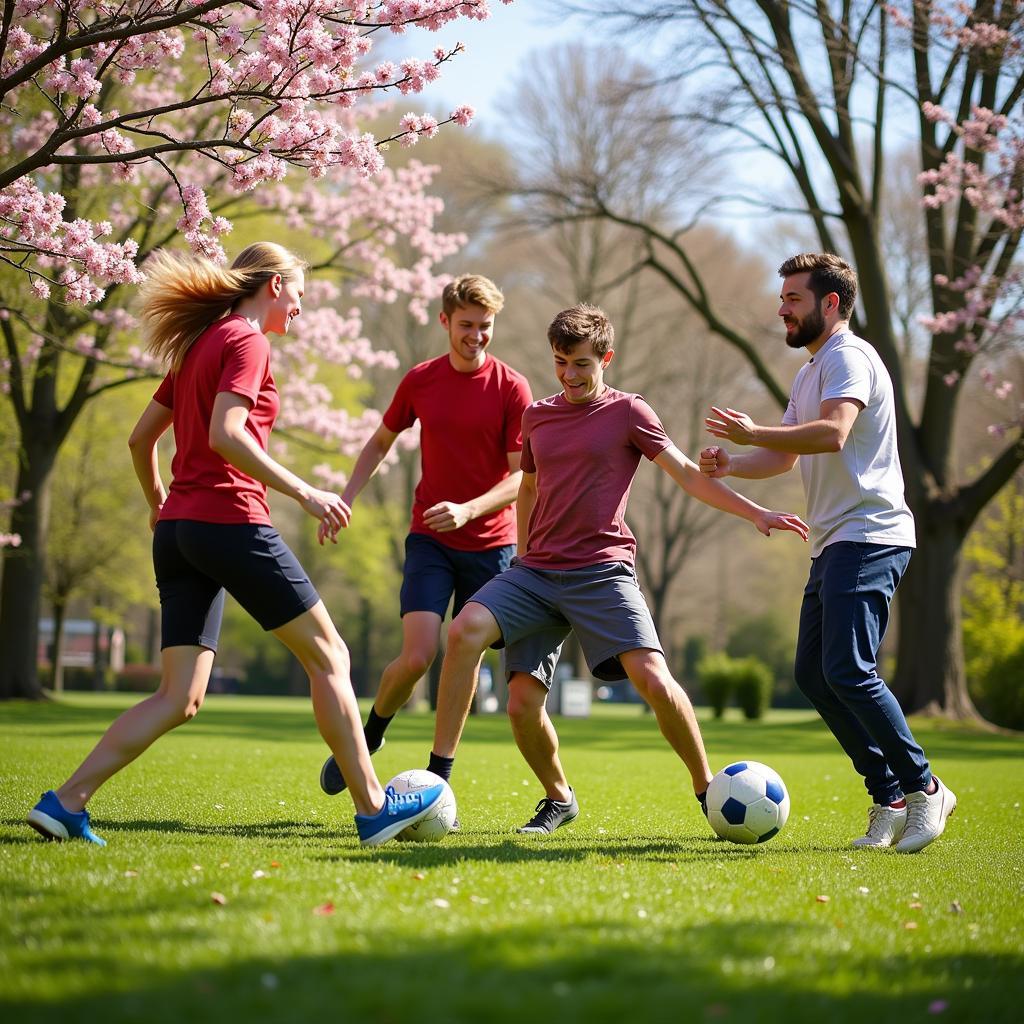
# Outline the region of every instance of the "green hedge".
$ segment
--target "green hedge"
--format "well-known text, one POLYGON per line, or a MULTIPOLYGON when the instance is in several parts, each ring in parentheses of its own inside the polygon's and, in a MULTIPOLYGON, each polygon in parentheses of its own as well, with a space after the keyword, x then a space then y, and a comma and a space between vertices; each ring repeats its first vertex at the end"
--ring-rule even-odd
POLYGON ((698 674, 702 688, 716 718, 721 718, 730 701, 734 699, 743 711, 744 717, 750 720, 760 719, 769 706, 774 682, 771 671, 765 663, 755 656, 735 658, 723 653, 715 653, 705 657, 698 665, 698 674))

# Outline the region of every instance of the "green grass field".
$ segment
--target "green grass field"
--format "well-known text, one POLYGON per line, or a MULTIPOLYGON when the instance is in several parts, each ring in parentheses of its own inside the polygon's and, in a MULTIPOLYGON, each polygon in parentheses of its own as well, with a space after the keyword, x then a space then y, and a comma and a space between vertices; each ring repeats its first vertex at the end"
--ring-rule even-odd
MULTIPOLYGON (((200 1022, 213 1021, 401 1022, 612 1021, 1018 1022, 1024 1018, 1024 858, 1021 854, 1024 741, 917 721, 916 733, 961 804, 944 837, 916 857, 846 847, 866 822, 866 797, 830 736, 811 714, 776 712, 765 723, 703 722, 713 768, 744 756, 766 761, 786 778, 794 807, 785 832, 762 848, 737 847, 714 840, 652 718, 635 707, 599 708, 591 720, 559 720, 563 758, 583 811, 574 825, 543 839, 513 835, 540 795, 499 716, 470 720, 453 779, 463 830, 434 847, 392 843, 372 851, 357 846, 348 798, 322 796, 316 778, 324 755, 307 701, 214 696, 195 721, 168 737, 98 793, 90 809, 108 848, 42 842, 23 820, 41 791, 63 780, 130 697, 79 694, 48 705, 0 704, 0 1011, 5 1021, 200 1022)), ((382 779, 425 763, 433 726, 428 714, 398 717, 375 764, 382 779)))

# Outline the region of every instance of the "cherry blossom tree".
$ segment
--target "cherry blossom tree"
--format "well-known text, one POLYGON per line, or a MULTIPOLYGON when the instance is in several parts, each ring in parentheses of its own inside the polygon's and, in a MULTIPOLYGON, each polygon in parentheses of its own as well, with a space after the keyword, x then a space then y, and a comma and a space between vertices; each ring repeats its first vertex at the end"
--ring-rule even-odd
POLYGON ((359 303, 404 301, 419 319, 445 282, 434 267, 466 240, 434 229, 441 203, 427 192, 436 169, 414 160, 393 168, 384 163, 390 145, 409 147, 449 123, 465 127, 474 113, 463 105, 442 120, 425 113, 396 113, 395 102, 424 89, 462 49, 435 48, 428 57, 373 60, 374 43, 385 36, 490 16, 487 0, 377 0, 359 4, 337 0, 60 0, 7 0, 0 14, 0 387, 19 430, 20 453, 8 528, 0 536, 4 564, 0 605, 0 697, 39 696, 35 658, 50 479, 57 453, 88 402, 156 370, 138 347, 130 288, 143 279, 146 256, 160 246, 185 243, 195 252, 223 261, 223 238, 251 218, 301 238, 295 245, 312 259, 311 306, 293 340, 278 349, 284 430, 314 434, 334 451, 353 452, 375 424, 373 412, 353 418, 335 405, 317 367, 339 365, 350 377, 394 358, 364 337, 359 303), (397 240, 412 260, 397 257, 397 240))
MULTIPOLYGON (((750 217, 778 215, 805 219, 807 245, 845 254, 859 270, 862 297, 855 327, 874 344, 891 372, 896 392, 901 460, 918 531, 918 550, 898 594, 898 664, 892 687, 906 708, 967 716, 975 714, 965 686, 960 591, 963 541, 975 520, 1024 463, 1021 400, 999 369, 1008 347, 1020 346, 1022 198, 1024 183, 1024 10, 1018 0, 908 0, 806 4, 767 0, 622 3, 603 0, 583 4, 563 0, 559 7, 593 18, 609 32, 642 34, 665 69, 648 84, 685 90, 674 115, 702 128, 739 172, 708 203, 750 217), (890 150, 904 151, 913 142, 920 171, 920 210, 929 292, 919 322, 928 332, 910 352, 900 341, 884 238, 890 150), (989 430, 996 448, 985 469, 971 476, 957 464, 955 446, 963 421, 963 385, 975 373, 1005 410, 989 430), (789 181, 789 189, 748 170, 772 162, 789 181)), ((748 361, 769 393, 784 406, 787 388, 772 370, 769 352, 731 311, 714 302, 689 247, 687 231, 607 204, 599 180, 561 190, 567 216, 601 216, 637 230, 648 246, 643 270, 656 273, 748 361)), ((776 264, 790 252, 771 253, 776 264)))

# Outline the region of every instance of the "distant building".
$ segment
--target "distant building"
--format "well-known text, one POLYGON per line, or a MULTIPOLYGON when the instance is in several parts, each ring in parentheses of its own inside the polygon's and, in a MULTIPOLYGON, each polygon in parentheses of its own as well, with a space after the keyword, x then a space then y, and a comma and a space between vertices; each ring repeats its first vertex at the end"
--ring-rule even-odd
MULTIPOLYGON (((97 645, 101 655, 101 660, 117 673, 124 669, 125 634, 119 626, 113 628, 101 626, 91 620, 75 619, 65 619, 63 626, 62 651, 62 662, 65 668, 72 667, 94 668, 97 645)), ((48 666, 52 664, 52 651, 54 639, 54 624, 52 618, 41 618, 39 624, 38 664, 48 666)))

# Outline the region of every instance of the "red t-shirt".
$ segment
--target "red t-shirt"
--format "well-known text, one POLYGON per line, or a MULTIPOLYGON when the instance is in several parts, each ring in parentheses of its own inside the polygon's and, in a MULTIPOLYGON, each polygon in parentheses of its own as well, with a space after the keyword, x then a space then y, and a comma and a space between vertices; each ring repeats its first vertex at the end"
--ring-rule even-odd
POLYGON ((404 376, 383 419, 384 427, 398 434, 419 419, 421 426, 421 477, 415 492, 411 532, 428 536, 454 549, 468 551, 484 550, 517 542, 514 505, 471 521, 458 530, 438 534, 423 524, 423 513, 442 500, 461 503, 483 494, 509 475, 507 454, 522 450, 521 423, 523 411, 533 399, 526 378, 489 354, 481 368, 468 374, 456 371, 446 354, 415 366, 404 376))
POLYGON ((152 398, 173 411, 173 427, 176 449, 172 462, 172 482, 160 515, 161 520, 191 519, 205 522, 267 524, 271 522, 265 485, 236 468, 209 447, 209 433, 214 401, 220 391, 242 395, 252 404, 245 427, 264 451, 281 403, 270 369, 270 343, 241 316, 233 315, 213 323, 195 340, 178 373, 168 373, 152 398))
POLYGON ((614 561, 634 563, 636 542, 624 519, 630 488, 642 454, 652 461, 672 444, 655 412, 640 396, 608 388, 596 401, 580 404, 569 403, 561 393, 533 404, 524 412, 522 470, 536 473, 537 498, 530 519, 526 554, 519 559, 526 566, 542 569, 573 569, 614 561))

